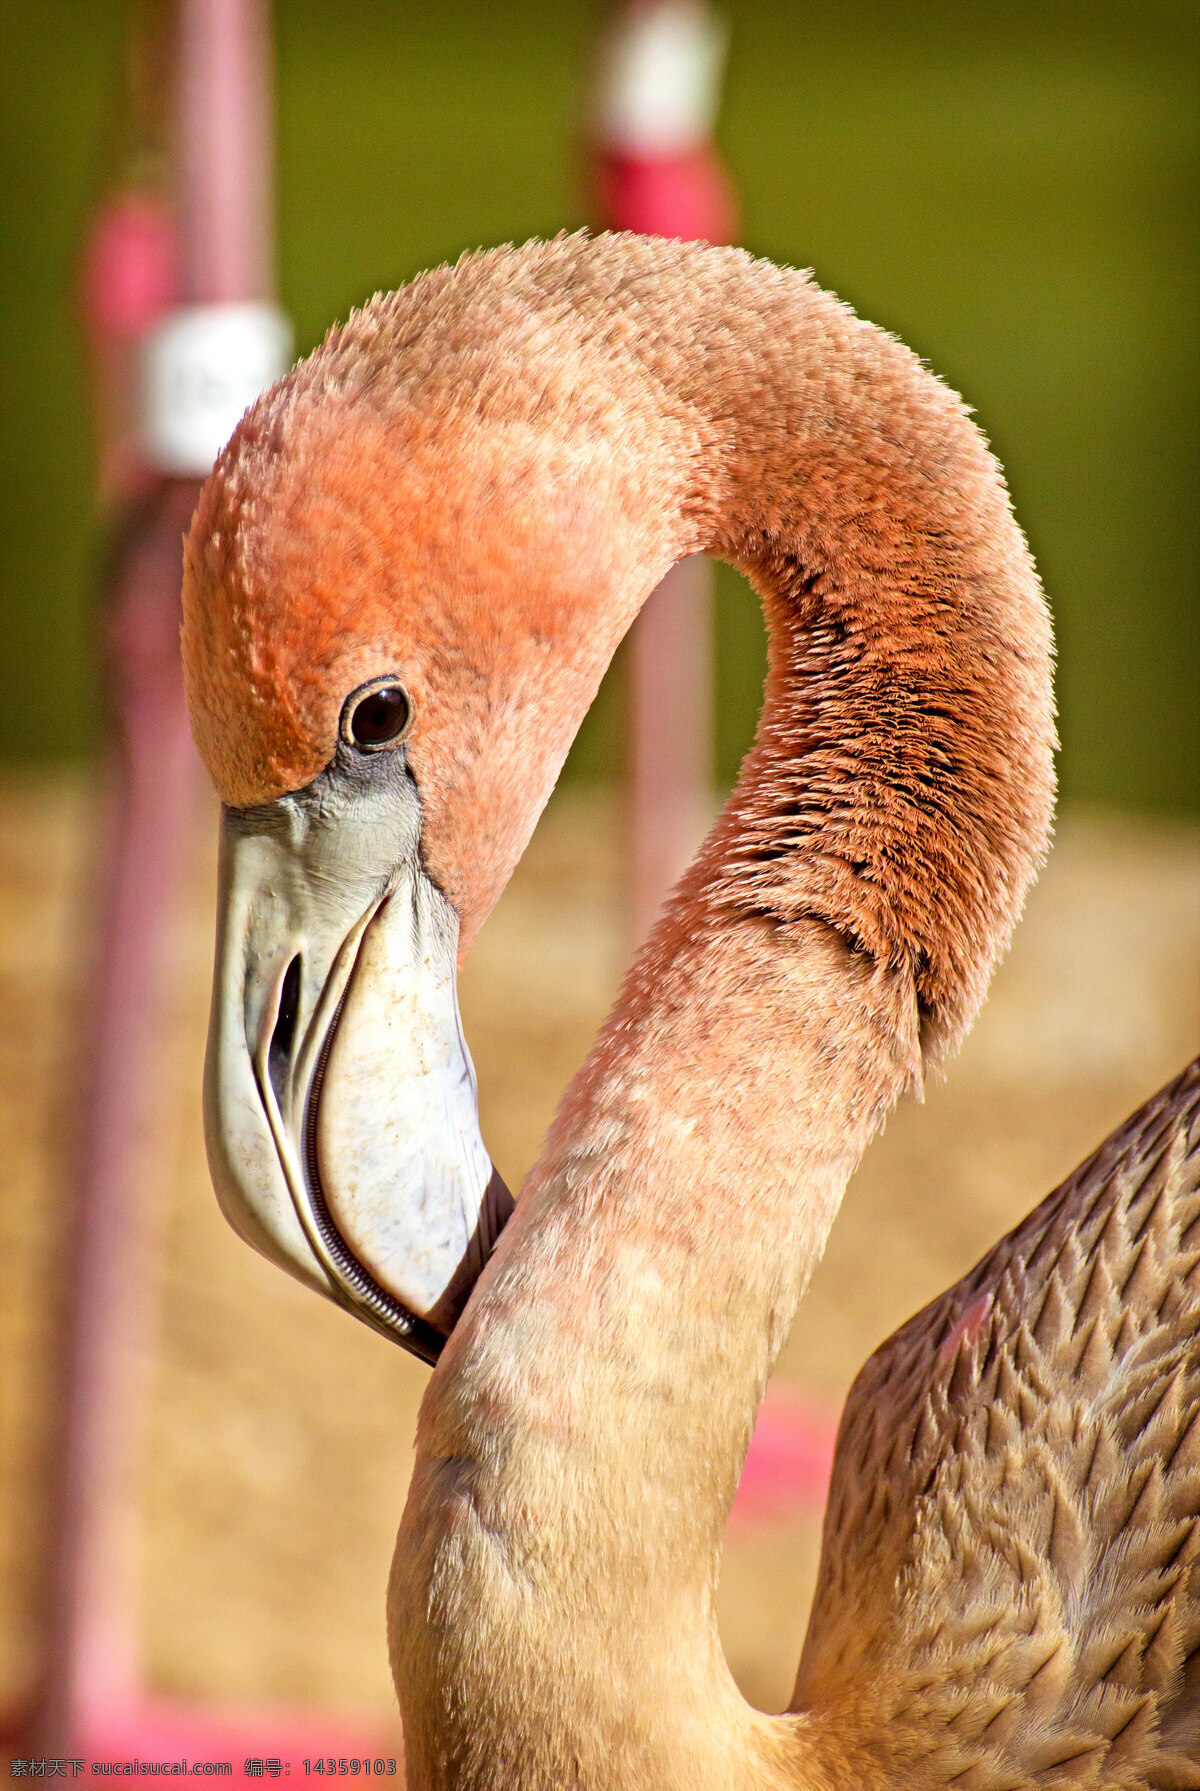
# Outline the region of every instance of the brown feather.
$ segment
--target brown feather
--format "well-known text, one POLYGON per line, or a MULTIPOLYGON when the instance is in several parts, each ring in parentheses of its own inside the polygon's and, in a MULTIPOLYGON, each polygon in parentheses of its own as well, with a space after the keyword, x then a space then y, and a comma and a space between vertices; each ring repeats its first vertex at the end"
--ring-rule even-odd
POLYGON ((793 1705, 830 1728, 872 1732, 898 1784, 1099 1785, 1177 1791, 1200 1787, 1200 1059, 1114 1135, 964 1279, 907 1323, 866 1364, 846 1401, 827 1515, 821 1571, 793 1705), (987 1317, 964 1336, 961 1317, 984 1303, 987 1317))

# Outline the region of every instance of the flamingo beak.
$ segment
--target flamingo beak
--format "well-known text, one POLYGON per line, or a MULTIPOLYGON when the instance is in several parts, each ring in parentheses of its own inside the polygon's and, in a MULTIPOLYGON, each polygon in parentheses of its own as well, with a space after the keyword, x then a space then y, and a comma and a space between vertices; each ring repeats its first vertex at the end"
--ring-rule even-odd
POLYGON ((349 791, 325 774, 307 789, 252 810, 223 813, 217 951, 205 1081, 206 1144, 217 1197, 234 1228, 259 1251, 429 1362, 436 1360, 513 1206, 480 1138, 474 1073, 459 1019, 455 979, 458 915, 419 865, 420 803, 397 755, 396 774, 349 791))

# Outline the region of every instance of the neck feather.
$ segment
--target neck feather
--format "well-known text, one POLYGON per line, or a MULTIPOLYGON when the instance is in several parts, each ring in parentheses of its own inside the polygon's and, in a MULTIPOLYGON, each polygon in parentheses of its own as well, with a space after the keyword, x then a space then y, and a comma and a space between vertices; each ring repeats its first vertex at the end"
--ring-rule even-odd
MULTIPOLYGON (((567 1097, 542 1158, 430 1384, 389 1606, 414 1787, 827 1784, 804 1750, 803 1719, 763 1719, 738 1700, 720 1654, 712 1611, 721 1537, 763 1384, 862 1147, 930 1050, 955 1041, 972 1017, 1044 846, 1051 797, 1048 633, 1039 588, 996 467, 961 405, 904 350, 806 282, 733 253, 615 240, 549 246, 569 274, 554 298, 592 378, 627 381, 634 449, 670 439, 674 484, 684 492, 667 555, 705 548, 744 567, 764 598, 771 662, 759 735, 723 817, 631 972, 613 1016, 567 1097)), ((588 617, 609 651, 629 614, 588 617)))
POLYGON ((722 1537, 763 1387, 859 1153, 919 1061, 917 1006, 908 979, 855 951, 821 922, 745 920, 683 932, 660 959, 659 999, 652 1010, 626 995, 560 1115, 544 1156, 436 1372, 422 1412, 416 1474, 398 1546, 389 1610, 413 1787, 705 1786, 771 1784, 804 1739, 796 1719, 767 1720, 743 1705, 723 1663, 713 1611, 722 1537))

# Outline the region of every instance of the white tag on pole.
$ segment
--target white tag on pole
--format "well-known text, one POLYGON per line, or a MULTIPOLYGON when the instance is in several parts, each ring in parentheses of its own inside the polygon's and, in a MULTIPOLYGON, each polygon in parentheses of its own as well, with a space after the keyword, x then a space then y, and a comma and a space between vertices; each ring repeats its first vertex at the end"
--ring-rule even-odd
POLYGON ((595 104, 595 124, 600 144, 611 150, 640 158, 655 159, 685 154, 708 142, 715 120, 728 34, 723 18, 704 0, 650 0, 649 4, 629 7, 615 17, 602 41, 600 75, 595 104))
POLYGON ((206 476, 249 404, 288 369, 292 345, 290 323, 277 307, 262 302, 189 307, 174 312, 148 337, 143 347, 141 446, 150 465, 167 474, 206 476))

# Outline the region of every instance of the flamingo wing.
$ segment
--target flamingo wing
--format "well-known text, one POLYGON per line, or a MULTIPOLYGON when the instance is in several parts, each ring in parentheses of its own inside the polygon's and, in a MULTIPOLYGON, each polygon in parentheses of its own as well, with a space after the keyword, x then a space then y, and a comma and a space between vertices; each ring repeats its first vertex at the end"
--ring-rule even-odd
POLYGON ((805 1727, 856 1736, 890 1783, 990 1788, 1042 1785, 1200 1788, 1200 1058, 1129 1120, 963 1280, 906 1324, 871 1357, 850 1392, 839 1433, 818 1584, 793 1704, 805 1727))

